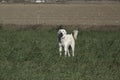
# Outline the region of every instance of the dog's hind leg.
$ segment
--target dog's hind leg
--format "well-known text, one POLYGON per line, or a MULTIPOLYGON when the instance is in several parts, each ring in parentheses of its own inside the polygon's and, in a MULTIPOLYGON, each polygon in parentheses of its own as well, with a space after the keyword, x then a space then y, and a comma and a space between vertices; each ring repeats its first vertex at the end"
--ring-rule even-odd
POLYGON ((67 45, 65 45, 64 48, 65 53, 65 57, 67 57, 68 49, 67 45))
POLYGON ((72 51, 72 56, 74 56, 74 52, 75 44, 73 44, 71 45, 72 51))
POLYGON ((67 45, 65 45, 64 48, 65 54, 65 58, 68 54, 69 58, 70 56, 69 50, 67 45))
POLYGON ((68 53, 67 51, 69 57, 70 57, 70 53, 68 49, 68 53))

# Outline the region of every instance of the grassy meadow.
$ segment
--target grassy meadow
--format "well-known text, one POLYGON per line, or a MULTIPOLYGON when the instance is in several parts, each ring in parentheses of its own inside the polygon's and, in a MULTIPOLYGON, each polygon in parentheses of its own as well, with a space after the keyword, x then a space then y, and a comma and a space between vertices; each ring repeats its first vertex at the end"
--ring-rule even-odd
MULTIPOLYGON (((102 31, 94 30, 79 30, 79 34, 76 43, 75 53, 75 57, 64 57, 64 53, 61 57, 59 56, 58 47, 57 32, 56 28, 43 28, 39 29, 0 29, 0 80, 120 80, 120 32, 118 31, 106 31, 100 30, 102 31)), ((71 29, 67 29, 69 33, 73 31, 71 29)))

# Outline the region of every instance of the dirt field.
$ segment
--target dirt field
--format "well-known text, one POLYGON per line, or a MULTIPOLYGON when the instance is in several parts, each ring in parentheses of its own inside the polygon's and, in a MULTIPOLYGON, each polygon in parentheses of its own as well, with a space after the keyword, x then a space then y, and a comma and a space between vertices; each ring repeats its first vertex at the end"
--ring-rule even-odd
POLYGON ((61 24, 66 25, 120 25, 120 4, 0 4, 0 23, 3 24, 19 24, 23 25, 30 24, 44 24, 57 25, 61 24))

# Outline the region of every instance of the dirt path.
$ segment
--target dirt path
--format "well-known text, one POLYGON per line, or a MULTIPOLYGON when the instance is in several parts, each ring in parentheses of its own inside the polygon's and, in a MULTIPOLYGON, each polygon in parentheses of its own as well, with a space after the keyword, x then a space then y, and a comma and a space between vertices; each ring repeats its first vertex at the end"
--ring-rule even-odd
POLYGON ((19 24, 23 25, 28 24, 46 24, 57 25, 61 24, 68 25, 120 25, 120 4, 0 4, 0 23, 5 24, 19 24))

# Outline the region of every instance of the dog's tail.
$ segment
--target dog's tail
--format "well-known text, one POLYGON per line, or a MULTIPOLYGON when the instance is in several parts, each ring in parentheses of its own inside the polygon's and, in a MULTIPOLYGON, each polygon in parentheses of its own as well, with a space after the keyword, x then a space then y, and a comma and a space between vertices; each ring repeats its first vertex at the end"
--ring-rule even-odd
POLYGON ((79 30, 74 30, 73 32, 73 36, 75 40, 77 39, 78 31, 79 30))

